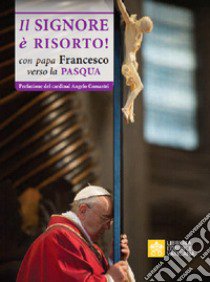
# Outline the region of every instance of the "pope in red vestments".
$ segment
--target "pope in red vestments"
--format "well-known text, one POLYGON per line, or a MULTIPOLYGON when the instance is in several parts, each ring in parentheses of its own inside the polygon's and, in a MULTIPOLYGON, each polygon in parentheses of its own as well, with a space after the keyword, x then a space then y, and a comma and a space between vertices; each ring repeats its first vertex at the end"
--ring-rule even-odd
POLYGON ((121 251, 124 259, 110 267, 103 252, 95 243, 111 225, 113 209, 111 196, 109 192, 103 188, 98 186, 88 186, 80 191, 75 197, 72 206, 72 210, 62 214, 52 216, 45 232, 36 239, 29 249, 24 258, 17 277, 17 282, 103 282, 108 281, 112 282, 129 281, 135 281, 134 277, 130 280, 129 267, 127 261, 130 252, 128 246, 128 242, 125 234, 121 240, 121 251))
POLYGON ((63 282, 76 281, 80 282, 84 281, 91 282, 102 281, 107 281, 105 274, 108 269, 108 263, 102 251, 95 245, 90 246, 90 245, 82 233, 74 223, 65 217, 56 215, 51 217, 47 230, 34 242, 28 251, 24 259, 19 272, 17 280, 19 282, 35 282, 40 281, 63 282))

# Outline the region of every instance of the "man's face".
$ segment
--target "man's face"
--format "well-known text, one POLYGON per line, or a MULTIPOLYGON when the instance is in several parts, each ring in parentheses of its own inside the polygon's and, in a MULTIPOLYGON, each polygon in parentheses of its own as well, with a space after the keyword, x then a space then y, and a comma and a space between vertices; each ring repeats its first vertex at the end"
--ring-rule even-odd
POLYGON ((97 242, 102 235, 103 235, 106 230, 110 229, 112 223, 113 213, 113 206, 112 201, 110 197, 103 196, 99 197, 98 197, 97 201, 89 207, 87 204, 82 204, 79 209, 80 209, 80 214, 82 211, 82 217, 80 217, 81 220, 83 225, 90 237, 91 237, 92 241, 97 242))

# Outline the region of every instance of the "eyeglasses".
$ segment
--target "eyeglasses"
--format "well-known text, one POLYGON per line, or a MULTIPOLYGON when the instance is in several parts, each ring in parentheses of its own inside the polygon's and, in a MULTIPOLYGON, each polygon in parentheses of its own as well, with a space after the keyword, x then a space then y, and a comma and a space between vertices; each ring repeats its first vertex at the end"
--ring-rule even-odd
POLYGON ((92 210, 92 212, 98 216, 100 218, 101 222, 101 223, 105 224, 106 223, 113 224, 113 217, 102 215, 98 214, 98 212, 94 211, 92 207, 88 205, 87 206, 88 208, 92 210))

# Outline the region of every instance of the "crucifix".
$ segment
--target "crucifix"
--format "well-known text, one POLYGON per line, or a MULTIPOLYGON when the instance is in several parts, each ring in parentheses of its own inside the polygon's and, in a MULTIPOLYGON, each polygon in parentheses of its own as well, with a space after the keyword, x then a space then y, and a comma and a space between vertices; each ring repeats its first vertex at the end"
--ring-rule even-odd
POLYGON ((136 14, 129 15, 124 4, 121 0, 117 0, 118 6, 122 15, 123 20, 125 21, 125 55, 124 62, 121 69, 123 75, 126 81, 126 85, 130 87, 127 100, 125 105, 122 109, 122 111, 127 122, 127 123, 131 122, 132 124, 134 121, 134 101, 139 94, 143 89, 143 85, 140 76, 138 72, 138 64, 136 56, 139 49, 140 49, 144 33, 151 32, 153 27, 153 23, 151 19, 146 16, 138 19, 136 14))

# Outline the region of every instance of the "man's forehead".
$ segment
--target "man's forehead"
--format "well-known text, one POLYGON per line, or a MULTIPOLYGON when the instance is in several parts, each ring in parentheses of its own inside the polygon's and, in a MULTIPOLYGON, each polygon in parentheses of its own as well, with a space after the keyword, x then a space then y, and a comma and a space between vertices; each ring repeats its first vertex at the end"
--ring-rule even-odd
POLYGON ((103 204, 106 203, 108 205, 112 205, 112 198, 109 196, 100 196, 99 198, 103 204))
POLYGON ((99 196, 101 197, 98 197, 97 205, 99 209, 100 208, 102 210, 107 211, 111 211, 113 206, 113 202, 111 197, 103 196, 99 196))

